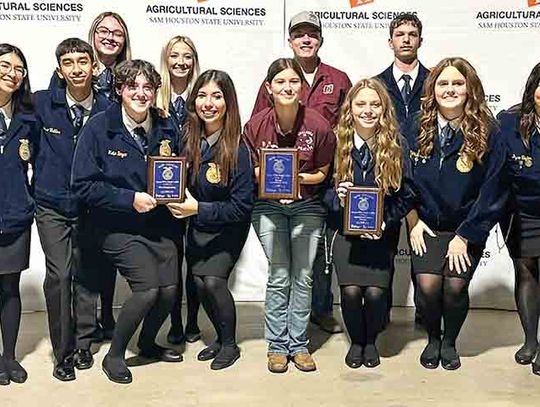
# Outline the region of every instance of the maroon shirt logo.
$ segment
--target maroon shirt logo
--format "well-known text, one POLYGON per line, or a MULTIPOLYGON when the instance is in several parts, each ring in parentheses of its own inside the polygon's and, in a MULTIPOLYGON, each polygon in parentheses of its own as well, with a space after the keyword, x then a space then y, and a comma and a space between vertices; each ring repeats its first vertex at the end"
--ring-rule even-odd
POLYGON ((326 95, 332 94, 334 89, 334 84, 327 84, 323 86, 322 93, 326 95))
POLYGON ((304 130, 298 132, 296 146, 300 152, 312 152, 314 148, 314 135, 312 131, 304 130))

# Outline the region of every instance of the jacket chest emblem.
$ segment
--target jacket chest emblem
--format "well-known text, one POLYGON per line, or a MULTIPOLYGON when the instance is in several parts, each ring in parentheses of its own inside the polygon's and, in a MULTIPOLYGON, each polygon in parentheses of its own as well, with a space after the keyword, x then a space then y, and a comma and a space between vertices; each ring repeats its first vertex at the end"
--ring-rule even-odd
POLYGON ((322 89, 322 93, 326 95, 328 95, 333 94, 334 88, 334 84, 325 84, 322 89))
POLYGON ((29 161, 30 159, 30 155, 29 140, 27 139, 20 139, 19 154, 21 160, 25 161, 29 161))
POLYGON ((172 156, 172 150, 170 144, 171 140, 161 140, 160 143, 159 151, 159 155, 165 157, 172 156))
POLYGON ((209 183, 214 184, 218 184, 221 180, 221 175, 220 170, 217 164, 213 163, 209 163, 209 167, 206 172, 206 179, 209 183))

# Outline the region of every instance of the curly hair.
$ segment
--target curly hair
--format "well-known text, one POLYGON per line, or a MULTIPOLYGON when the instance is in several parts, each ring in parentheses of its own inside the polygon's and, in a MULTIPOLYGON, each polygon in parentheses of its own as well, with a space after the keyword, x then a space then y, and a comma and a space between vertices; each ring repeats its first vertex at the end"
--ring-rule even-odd
POLYGON ((468 61, 460 57, 442 59, 430 73, 424 85, 424 93, 421 103, 421 110, 420 129, 417 141, 420 155, 429 156, 433 149, 435 135, 438 131, 437 118, 439 107, 435 97, 435 85, 443 70, 451 66, 455 68, 465 77, 467 96, 460 124, 460 129, 463 134, 464 140, 461 152, 468 160, 480 163, 483 156, 487 152, 489 134, 494 125, 494 118, 485 101, 485 94, 483 86, 475 70, 468 61))
POLYGON ((519 116, 520 120, 519 125, 519 131, 522 139, 526 147, 529 148, 531 135, 536 125, 536 121, 538 120, 538 115, 536 111, 535 99, 534 95, 540 83, 540 62, 532 70, 527 80, 524 92, 522 98, 522 103, 515 108, 519 108, 519 116))
POLYGON ((159 74, 151 63, 147 61, 135 59, 133 60, 127 60, 122 62, 116 66, 114 71, 115 81, 115 86, 118 92, 120 92, 124 84, 133 84, 137 76, 140 74, 144 75, 155 91, 161 86, 161 78, 159 74))
POLYGON ((352 112, 352 104, 355 98, 362 89, 369 88, 377 92, 381 101, 382 111, 374 136, 375 142, 374 152, 375 162, 375 180, 378 186, 388 195, 395 191, 399 190, 401 184, 403 161, 402 150, 395 111, 389 95, 383 84, 375 78, 363 79, 356 83, 349 91, 341 108, 339 119, 335 131, 337 138, 337 146, 335 156, 335 168, 334 179, 336 187, 342 181, 353 181, 353 165, 351 155, 355 130, 352 112))

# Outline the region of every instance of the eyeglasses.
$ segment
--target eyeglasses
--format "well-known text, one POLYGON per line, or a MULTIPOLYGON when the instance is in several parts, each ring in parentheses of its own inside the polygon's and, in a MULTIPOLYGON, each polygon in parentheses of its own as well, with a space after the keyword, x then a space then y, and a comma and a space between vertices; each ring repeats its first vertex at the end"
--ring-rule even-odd
POLYGON ((102 26, 101 27, 97 27, 95 31, 100 38, 107 38, 111 34, 113 39, 123 39, 125 36, 124 32, 120 30, 111 30, 106 27, 102 26))
POLYGON ((9 73, 13 71, 17 77, 22 78, 26 77, 27 73, 28 73, 26 68, 19 66, 14 66, 7 62, 1 60, 0 65, 0 75, 5 76, 3 75, 8 75, 9 73))

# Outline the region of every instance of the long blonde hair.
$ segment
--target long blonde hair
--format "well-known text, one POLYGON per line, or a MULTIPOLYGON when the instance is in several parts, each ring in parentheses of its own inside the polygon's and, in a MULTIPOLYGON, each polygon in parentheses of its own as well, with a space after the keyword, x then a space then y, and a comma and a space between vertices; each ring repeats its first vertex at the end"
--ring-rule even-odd
POLYGON ((156 102, 158 107, 169 114, 169 110, 172 88, 170 74, 168 64, 168 58, 173 47, 178 43, 183 43, 188 46, 193 54, 193 66, 188 76, 188 94, 192 91, 193 86, 199 75, 200 70, 198 54, 195 46, 192 40, 186 36, 175 36, 169 40, 167 44, 162 48, 161 55, 160 72, 162 80, 162 84, 158 92, 156 102))
POLYGON ((489 134, 494 124, 493 116, 485 101, 485 93, 481 82, 475 70, 469 62, 463 58, 457 57, 443 59, 431 72, 424 85, 424 94, 421 104, 420 130, 417 141, 420 155, 426 156, 430 155, 433 149, 435 135, 438 131, 437 117, 438 111, 438 106, 435 96, 435 85, 438 78, 444 69, 451 66, 457 69, 466 79, 467 96, 460 126, 464 140, 461 152, 467 159, 480 163, 483 156, 487 150, 489 134))
POLYGON ((337 138, 337 145, 335 157, 335 172, 334 176, 336 187, 340 182, 353 180, 353 164, 351 154, 354 144, 354 120, 352 114, 352 103, 354 99, 361 90, 367 88, 375 90, 381 99, 382 112, 374 136, 375 143, 373 151, 375 162, 375 181, 387 196, 392 192, 399 190, 401 184, 403 160, 401 143, 396 116, 390 97, 383 84, 374 78, 360 80, 350 89, 341 108, 339 119, 335 131, 337 138))

